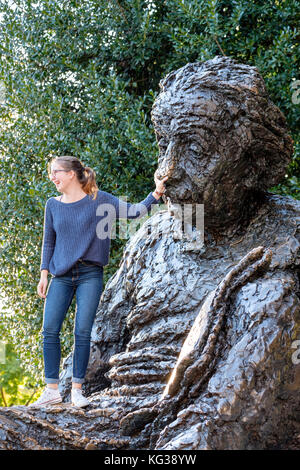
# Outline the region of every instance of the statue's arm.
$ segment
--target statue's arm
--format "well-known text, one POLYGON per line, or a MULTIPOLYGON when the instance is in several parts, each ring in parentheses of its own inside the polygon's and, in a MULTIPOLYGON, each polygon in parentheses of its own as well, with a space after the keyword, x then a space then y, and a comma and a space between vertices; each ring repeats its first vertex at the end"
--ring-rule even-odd
MULTIPOLYGON (((184 449, 188 448, 207 449, 229 449, 266 448, 272 442, 279 446, 285 441, 292 440, 297 424, 293 410, 299 407, 299 383, 300 372, 296 357, 294 344, 300 333, 300 307, 298 281, 292 272, 275 272, 246 283, 230 298, 219 334, 215 337, 216 329, 211 329, 201 350, 193 354, 193 359, 184 364, 184 355, 181 360, 182 369, 176 365, 180 378, 177 388, 168 384, 169 399, 174 401, 177 411, 177 419, 164 429, 155 445, 160 449, 184 449), (187 446, 187 441, 191 441, 191 447, 187 446), (189 402, 188 406, 180 405, 189 402)), ((199 337, 195 343, 201 346, 199 337)), ((176 371, 172 381, 176 383, 176 371)))

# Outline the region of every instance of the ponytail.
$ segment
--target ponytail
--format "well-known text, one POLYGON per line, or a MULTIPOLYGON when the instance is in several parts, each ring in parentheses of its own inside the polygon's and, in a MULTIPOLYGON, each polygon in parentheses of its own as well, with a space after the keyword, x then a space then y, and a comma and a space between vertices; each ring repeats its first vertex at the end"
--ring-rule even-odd
POLYGON ((96 175, 93 169, 89 167, 84 167, 83 172, 83 181, 78 178, 80 182, 82 182, 82 188, 84 192, 93 196, 93 199, 96 199, 98 188, 96 182, 96 175))

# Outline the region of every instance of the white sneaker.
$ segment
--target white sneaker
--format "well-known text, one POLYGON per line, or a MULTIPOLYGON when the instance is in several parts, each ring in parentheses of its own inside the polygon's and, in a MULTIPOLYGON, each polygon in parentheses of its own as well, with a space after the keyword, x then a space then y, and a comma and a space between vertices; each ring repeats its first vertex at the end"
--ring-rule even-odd
POLYGON ((81 389, 73 388, 72 387, 71 396, 71 401, 74 406, 79 407, 85 407, 89 405, 90 404, 88 400, 83 396, 82 391, 81 389))
POLYGON ((36 401, 29 405, 29 407, 40 407, 54 404, 62 402, 62 398, 59 389, 54 389, 47 387, 46 387, 44 391, 40 397, 36 401))

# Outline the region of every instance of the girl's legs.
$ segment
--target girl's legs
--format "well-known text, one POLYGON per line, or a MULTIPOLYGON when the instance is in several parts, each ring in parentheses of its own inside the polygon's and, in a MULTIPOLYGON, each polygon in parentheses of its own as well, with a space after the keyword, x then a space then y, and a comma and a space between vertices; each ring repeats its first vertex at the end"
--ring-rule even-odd
POLYGON ((73 359, 73 377, 72 384, 74 388, 81 388, 88 363, 90 351, 90 339, 93 323, 95 318, 101 295, 103 286, 103 268, 96 266, 83 263, 76 263, 72 269, 64 275, 52 278, 48 290, 45 301, 44 311, 43 332, 44 341, 43 345, 45 372, 45 380, 49 388, 58 388, 59 378, 59 368, 61 355, 59 335, 63 321, 72 301, 75 292, 76 290, 76 312, 74 334, 75 332, 75 341, 73 359))

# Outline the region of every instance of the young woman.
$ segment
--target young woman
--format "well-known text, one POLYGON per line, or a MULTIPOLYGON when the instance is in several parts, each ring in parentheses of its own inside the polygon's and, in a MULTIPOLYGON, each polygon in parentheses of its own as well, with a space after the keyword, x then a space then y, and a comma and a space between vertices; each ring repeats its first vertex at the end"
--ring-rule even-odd
POLYGON ((88 400, 83 396, 81 388, 85 375, 89 359, 91 330, 99 303, 103 285, 103 266, 108 264, 110 244, 110 229, 115 219, 120 218, 135 219, 149 213, 153 204, 158 202, 165 189, 164 184, 168 176, 160 180, 154 175, 156 189, 147 196, 142 202, 135 204, 126 203, 110 193, 98 189, 94 171, 88 167, 84 167, 79 159, 71 156, 53 157, 48 166, 49 175, 61 195, 47 199, 45 207, 43 241, 40 271, 41 275, 37 290, 40 297, 45 299, 43 323, 43 350, 46 388, 38 400, 29 406, 43 406, 63 401, 58 388, 59 380, 59 370, 61 354, 59 336, 62 324, 73 298, 76 292, 76 311, 74 333, 75 337, 73 359, 73 370, 71 400, 73 405, 83 407, 89 404, 88 400), (50 271, 51 277, 47 293, 48 275, 50 271))

